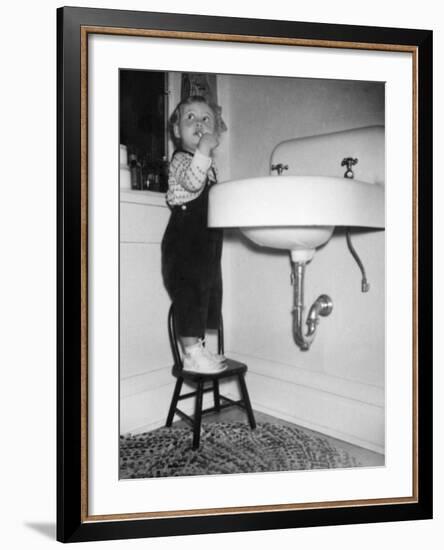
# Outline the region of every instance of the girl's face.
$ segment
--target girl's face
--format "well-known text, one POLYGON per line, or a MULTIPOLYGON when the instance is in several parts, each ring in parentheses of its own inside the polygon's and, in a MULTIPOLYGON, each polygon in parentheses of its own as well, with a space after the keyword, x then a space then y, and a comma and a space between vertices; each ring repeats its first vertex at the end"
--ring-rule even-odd
POLYGON ((197 149, 202 135, 207 134, 213 134, 215 130, 215 116, 213 110, 206 103, 200 102, 195 102, 182 107, 179 121, 174 127, 174 133, 177 138, 181 140, 182 147, 186 150, 193 152, 197 149))

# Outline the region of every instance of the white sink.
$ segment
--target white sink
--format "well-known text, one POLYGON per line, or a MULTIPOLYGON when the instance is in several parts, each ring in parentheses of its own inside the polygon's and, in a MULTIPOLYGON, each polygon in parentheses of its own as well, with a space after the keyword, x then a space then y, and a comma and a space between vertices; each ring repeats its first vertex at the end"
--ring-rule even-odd
POLYGON ((293 261, 309 261, 313 256, 316 249, 327 242, 333 234, 334 226, 299 226, 297 227, 276 227, 240 228, 243 234, 250 240, 258 245, 273 248, 289 250, 293 261))
POLYGON ((210 191, 208 221, 209 227, 237 227, 252 241, 261 246, 290 250, 293 261, 310 261, 317 247, 329 241, 335 226, 347 226, 384 228, 384 186, 343 178, 334 177, 292 176, 270 176, 266 177, 233 180, 215 185, 210 191))

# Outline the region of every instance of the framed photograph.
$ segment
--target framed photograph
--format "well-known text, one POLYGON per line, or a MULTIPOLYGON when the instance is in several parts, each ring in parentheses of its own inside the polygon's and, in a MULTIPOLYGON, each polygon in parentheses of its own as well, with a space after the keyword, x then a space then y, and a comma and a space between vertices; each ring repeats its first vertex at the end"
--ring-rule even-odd
POLYGON ((81 8, 58 9, 58 498, 57 539, 68 542, 423 519, 432 518, 432 31, 81 8))

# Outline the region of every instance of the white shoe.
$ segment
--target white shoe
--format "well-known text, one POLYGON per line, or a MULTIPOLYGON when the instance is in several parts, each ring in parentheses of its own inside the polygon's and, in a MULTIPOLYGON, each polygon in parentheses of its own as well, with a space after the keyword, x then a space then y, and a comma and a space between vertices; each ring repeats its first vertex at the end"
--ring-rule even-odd
POLYGON ((183 359, 184 370, 198 373, 207 374, 217 373, 226 369, 226 365, 224 364, 225 358, 213 354, 204 347, 203 340, 199 340, 196 344, 186 347, 183 359))
POLYGON ((222 355, 209 351, 207 347, 204 346, 205 339, 202 339, 203 353, 209 357, 213 358, 215 361, 221 364, 226 362, 226 356, 222 355))
POLYGON ((198 341, 195 345, 199 346, 201 349, 202 353, 210 359, 212 359, 219 363, 225 363, 227 358, 223 355, 218 354, 210 352, 208 349, 205 345, 205 339, 203 338, 198 340, 198 341))

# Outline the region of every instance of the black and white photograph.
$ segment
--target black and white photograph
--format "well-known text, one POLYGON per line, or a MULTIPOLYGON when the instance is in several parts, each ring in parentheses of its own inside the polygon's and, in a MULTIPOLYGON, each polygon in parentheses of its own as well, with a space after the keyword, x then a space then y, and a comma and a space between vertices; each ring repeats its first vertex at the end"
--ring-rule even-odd
POLYGON ((119 188, 119 479, 220 475, 336 469, 377 468, 385 466, 386 433, 385 426, 386 357, 385 82, 373 81, 119 69, 119 188))

